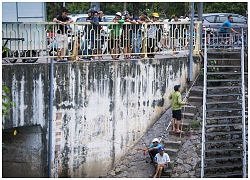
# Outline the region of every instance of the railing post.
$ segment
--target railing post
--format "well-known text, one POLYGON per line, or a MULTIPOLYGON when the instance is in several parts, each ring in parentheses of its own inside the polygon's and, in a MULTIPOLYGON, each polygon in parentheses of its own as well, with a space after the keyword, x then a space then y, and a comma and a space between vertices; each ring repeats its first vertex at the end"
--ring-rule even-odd
POLYGON ((193 34, 194 26, 194 18, 193 20, 194 14, 194 2, 191 2, 191 15, 190 30, 190 45, 189 60, 190 60, 189 63, 189 81, 192 81, 193 65, 193 36, 194 32, 193 34))
POLYGON ((198 55, 199 53, 201 41, 200 35, 201 37, 201 35, 199 31, 200 27, 201 24, 199 23, 197 23, 197 36, 195 38, 195 42, 194 55, 198 55))
POLYGON ((52 169, 52 129, 53 113, 53 91, 54 93, 53 89, 54 89, 53 85, 54 81, 53 83, 54 73, 54 61, 51 57, 50 72, 50 94, 49 117, 49 126, 48 124, 49 131, 49 135, 48 152, 48 174, 50 179, 52 176, 52 171, 51 173, 52 169))
MULTIPOLYGON (((71 55, 70 61, 71 60, 78 60, 78 33, 79 35, 78 31, 75 31, 74 34, 74 41, 73 40, 73 38, 71 38, 71 42, 73 42, 74 42, 72 57, 71 55)), ((74 26, 74 29, 78 29, 78 25, 76 23, 74 26)))

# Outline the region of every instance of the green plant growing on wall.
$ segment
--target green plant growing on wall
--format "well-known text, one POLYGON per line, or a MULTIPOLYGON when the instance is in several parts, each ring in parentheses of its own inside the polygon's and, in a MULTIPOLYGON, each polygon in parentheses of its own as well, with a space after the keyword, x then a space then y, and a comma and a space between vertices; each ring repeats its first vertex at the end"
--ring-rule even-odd
MULTIPOLYGON (((223 77, 220 75, 210 75, 209 74, 208 79, 220 79, 223 77)), ((218 67, 210 67, 209 70, 209 72, 216 72, 220 71, 220 68, 218 67)), ((210 63, 211 66, 215 66, 217 63, 217 61, 215 60, 211 60, 210 63)))
MULTIPOLYGON (((2 117, 6 117, 9 118, 10 116, 9 111, 12 105, 13 106, 14 104, 8 96, 10 93, 10 89, 8 87, 4 86, 2 86, 2 117)), ((2 144, 2 149, 6 149, 5 145, 4 144, 3 142, 2 144)), ((4 124, 2 121, 2 125, 4 128, 4 124)))
POLYGON ((2 116, 9 117, 9 111, 12 105, 14 105, 10 98, 8 96, 10 93, 10 89, 7 87, 6 86, 2 86, 2 94, 3 92, 2 97, 2 116))

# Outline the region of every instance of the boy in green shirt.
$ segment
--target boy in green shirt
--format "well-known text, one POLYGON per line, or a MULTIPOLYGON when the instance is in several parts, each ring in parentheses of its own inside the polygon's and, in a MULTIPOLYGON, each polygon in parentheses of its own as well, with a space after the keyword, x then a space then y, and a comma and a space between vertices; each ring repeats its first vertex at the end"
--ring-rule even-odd
POLYGON ((113 60, 118 60, 117 55, 111 55, 114 54, 118 54, 118 49, 120 42, 120 32, 122 25, 124 22, 125 21, 120 18, 122 18, 122 14, 119 12, 118 11, 115 15, 115 18, 109 22, 114 22, 119 24, 110 24, 107 26, 110 31, 109 35, 110 37, 110 41, 108 46, 109 46, 111 56, 113 60))
POLYGON ((172 100, 171 109, 172 107, 172 123, 173 131, 178 132, 178 133, 181 132, 180 127, 181 113, 181 109, 182 105, 184 105, 187 103, 182 101, 182 97, 180 91, 180 85, 175 85, 174 88, 175 92, 173 93, 169 96, 169 100, 172 100), (177 128, 175 128, 175 120, 177 120, 177 128))

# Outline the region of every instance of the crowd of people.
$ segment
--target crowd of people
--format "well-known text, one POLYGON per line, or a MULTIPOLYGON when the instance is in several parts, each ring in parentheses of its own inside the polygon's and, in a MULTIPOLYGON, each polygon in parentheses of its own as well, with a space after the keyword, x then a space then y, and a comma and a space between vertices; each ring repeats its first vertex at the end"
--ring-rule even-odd
MULTIPOLYGON (((122 13, 118 11, 113 19, 109 21, 114 23, 109 23, 107 27, 109 30, 109 36, 107 49, 111 56, 113 60, 119 60, 122 51, 124 55, 124 59, 131 59, 129 58, 139 59, 146 54, 150 58, 154 58, 157 51, 160 51, 161 47, 158 46, 161 41, 164 30, 164 25, 154 22, 163 22, 159 18, 159 13, 152 13, 151 17, 146 12, 142 12, 140 16, 132 18, 127 10, 122 13)), ((101 49, 103 40, 101 37, 101 33, 102 27, 99 22, 102 22, 103 11, 97 11, 92 8, 88 10, 88 17, 85 22, 91 22, 85 28, 84 47, 86 47, 88 52, 87 53, 89 60, 95 60, 96 55, 100 61, 102 57, 101 49)), ((63 9, 62 15, 58 15, 57 17, 52 20, 55 22, 60 23, 58 33, 60 37, 57 36, 58 42, 62 42, 63 45, 59 54, 57 60, 60 61, 62 52, 67 46, 65 38, 67 33, 70 29, 65 28, 73 21, 67 17, 68 13, 69 13, 67 9, 63 9)), ((170 34, 173 34, 174 40, 174 44, 172 48, 174 52, 178 42, 178 32, 180 35, 181 26, 177 25, 170 28, 170 34)), ((178 17, 174 15, 176 21, 178 21, 178 17)))
MULTIPOLYGON (((170 27, 167 38, 165 40, 162 36, 164 33, 164 25, 156 22, 164 22, 159 17, 159 13, 153 13, 150 17, 147 12, 143 12, 137 17, 132 17, 128 11, 124 11, 123 13, 119 12, 116 13, 114 19, 111 20, 107 27, 109 30, 109 37, 107 40, 107 52, 110 53, 112 60, 119 60, 121 54, 123 54, 125 59, 139 59, 146 55, 150 58, 154 58, 156 53, 163 47, 159 47, 163 38, 165 44, 169 44, 173 52, 172 56, 176 56, 177 47, 183 46, 181 47, 187 48, 190 34, 188 25, 178 23, 169 25, 170 27)), ((85 26, 84 39, 84 48, 89 60, 95 60, 95 57, 98 57, 98 61, 102 59, 102 55, 103 37, 101 37, 102 26, 100 24, 102 21, 103 12, 91 8, 88 11, 88 17, 85 21, 91 23, 85 26)), ((68 13, 69 13, 67 9, 63 9, 62 14, 54 18, 53 21, 60 24, 56 36, 60 50, 57 59, 59 62, 62 58, 62 54, 65 54, 65 49, 67 49, 67 27, 73 21, 67 17, 68 13)), ((219 32, 224 30, 224 27, 231 27, 230 25, 232 17, 230 16, 226 22, 222 24, 219 32)), ((179 22, 179 16, 173 14, 167 22, 179 22)), ((197 28, 195 25, 193 35, 197 37, 197 28)), ((233 32, 235 31, 231 28, 233 32)))

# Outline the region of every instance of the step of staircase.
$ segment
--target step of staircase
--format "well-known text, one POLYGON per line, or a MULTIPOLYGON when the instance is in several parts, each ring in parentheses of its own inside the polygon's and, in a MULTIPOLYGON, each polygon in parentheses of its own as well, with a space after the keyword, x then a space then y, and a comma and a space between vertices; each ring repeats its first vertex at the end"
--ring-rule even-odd
POLYGON ((207 72, 207 74, 208 76, 213 75, 235 75, 233 76, 237 75, 241 75, 241 73, 239 72, 207 72))
POLYGON ((242 59, 238 58, 239 59, 225 58, 221 59, 215 58, 207 58, 207 61, 239 61, 242 59))
POLYGON ((211 109, 207 109, 206 112, 227 112, 238 111, 242 111, 242 108, 218 108, 214 109, 210 108, 211 109))
POLYGON ((242 96, 242 94, 240 93, 226 93, 220 94, 216 93, 218 94, 208 94, 206 95, 207 99, 209 97, 217 97, 230 96, 242 96))
POLYGON ((188 101, 189 104, 193 105, 194 103, 195 101, 195 103, 200 102, 198 103, 203 103, 203 97, 199 96, 189 96, 188 101))
POLYGON ((239 56, 241 52, 239 51, 226 51, 222 50, 224 51, 207 51, 207 54, 218 54, 222 56, 222 55, 233 54, 239 54, 239 56))
POLYGON ((197 111, 197 107, 192 105, 183 105, 182 108, 182 112, 186 112, 195 114, 197 111))
POLYGON ((205 125, 205 128, 217 127, 230 126, 242 126, 242 123, 235 123, 231 124, 217 124, 205 125))
POLYGON ((214 101, 208 102, 207 100, 206 105, 213 105, 226 104, 239 104, 243 101, 240 100, 236 100, 238 101, 214 101))
POLYGON ((223 65, 225 66, 221 65, 210 65, 206 67, 209 68, 241 68, 241 66, 235 66, 231 65, 233 66, 229 65, 223 65))
POLYGON ((227 143, 233 143, 231 142, 236 143, 240 143, 238 144, 242 143, 242 139, 239 139, 235 140, 223 140, 217 141, 219 140, 215 141, 205 141, 206 146, 208 144, 214 144, 227 143))
POLYGON ((165 152, 169 155, 169 157, 173 158, 176 157, 177 157, 179 150, 180 149, 176 149, 164 147, 165 152))
POLYGON ((199 86, 195 86, 190 90, 189 94, 189 98, 191 96, 195 96, 202 97, 203 95, 203 87, 199 86))
POLYGON ((219 86, 217 87, 207 87, 207 90, 214 90, 227 89, 241 89, 241 86, 219 86))
POLYGON ((187 113, 190 111, 185 110, 185 112, 182 111, 182 118, 187 119, 194 119, 195 114, 193 113, 187 113))
POLYGON ((165 146, 163 147, 170 147, 174 149, 179 149, 180 148, 182 144, 181 141, 179 141, 167 140, 166 142, 164 141, 161 143, 165 146))

